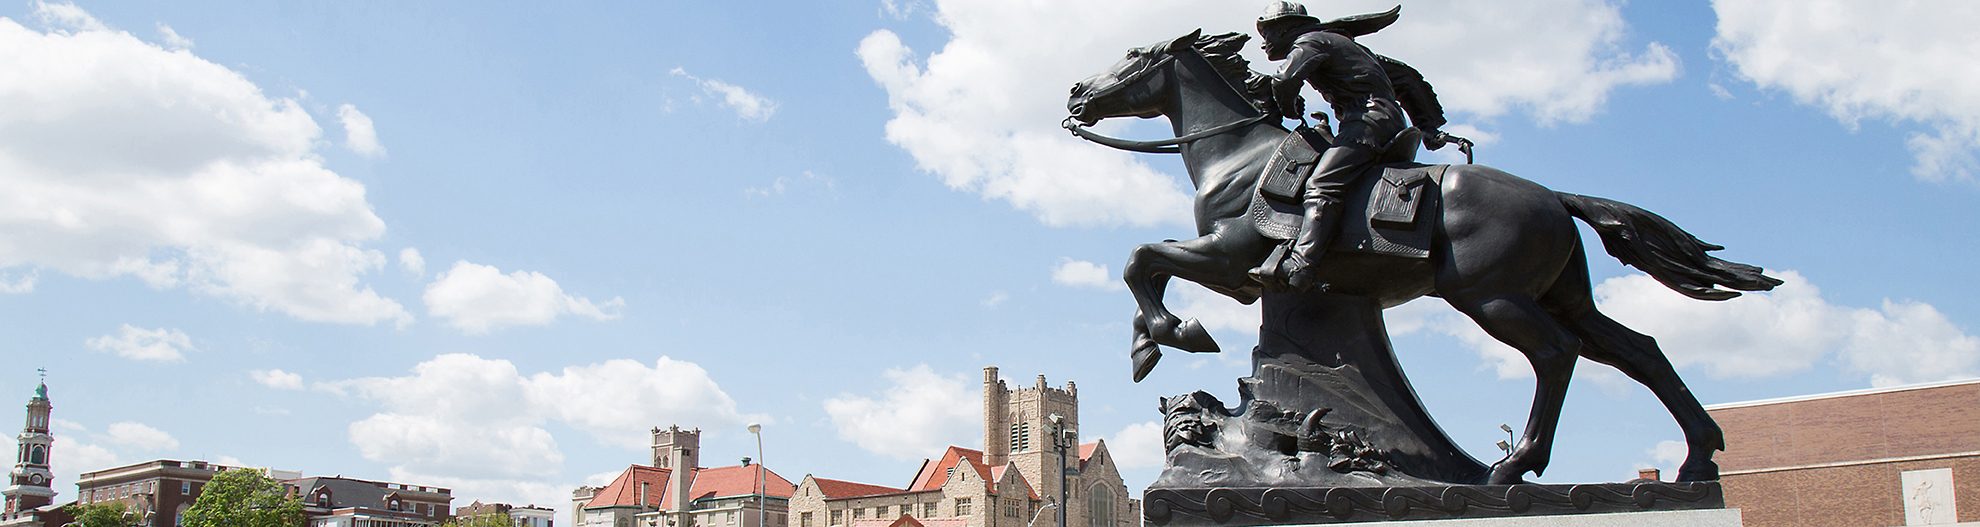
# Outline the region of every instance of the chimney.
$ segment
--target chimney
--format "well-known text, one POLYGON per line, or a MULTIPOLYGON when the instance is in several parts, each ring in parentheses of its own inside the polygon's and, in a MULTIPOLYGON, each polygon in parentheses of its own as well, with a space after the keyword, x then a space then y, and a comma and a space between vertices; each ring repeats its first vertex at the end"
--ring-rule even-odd
POLYGON ((638 506, 643 509, 647 506, 647 497, 649 494, 649 484, 645 482, 641 482, 638 489, 637 502, 638 506))
POLYGON ((1660 469, 1656 468, 1640 468, 1637 476, 1639 480, 1660 481, 1660 469))
POLYGON ((673 448, 670 453, 672 467, 667 494, 671 495, 674 502, 673 512, 675 517, 674 525, 681 526, 693 525, 689 512, 691 507, 690 486, 696 469, 689 460, 691 453, 685 448, 673 448))

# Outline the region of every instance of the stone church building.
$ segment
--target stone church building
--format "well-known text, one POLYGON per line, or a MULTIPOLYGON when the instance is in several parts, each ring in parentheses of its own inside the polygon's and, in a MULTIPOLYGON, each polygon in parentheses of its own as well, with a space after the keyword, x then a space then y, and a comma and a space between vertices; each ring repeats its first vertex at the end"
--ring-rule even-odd
POLYGON ((1036 519, 1039 526, 1056 526, 1057 511, 1047 505, 1061 503, 1060 455, 1053 443, 1053 415, 1059 416, 1073 446, 1067 451, 1064 497, 1067 527, 1126 527, 1139 525, 1140 503, 1131 497, 1103 441, 1078 442, 1078 388, 1070 380, 1063 389, 1049 387, 1041 374, 1033 387, 1012 389, 998 377, 998 368, 987 367, 983 379, 984 442, 982 450, 950 446, 936 458, 924 461, 906 486, 900 488, 823 478, 808 474, 798 485, 789 502, 790 527, 888 527, 901 523, 931 527, 1027 527, 1036 519))

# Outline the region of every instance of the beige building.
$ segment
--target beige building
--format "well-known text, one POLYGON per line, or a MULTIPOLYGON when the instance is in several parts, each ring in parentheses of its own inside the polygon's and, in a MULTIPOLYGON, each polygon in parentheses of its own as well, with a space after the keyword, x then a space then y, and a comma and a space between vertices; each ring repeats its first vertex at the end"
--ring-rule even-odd
POLYGON ((630 465, 605 487, 579 487, 573 494, 571 526, 580 527, 772 527, 787 527, 786 511, 794 486, 780 475, 758 464, 718 467, 701 467, 699 461, 699 430, 683 430, 675 426, 665 429, 653 428, 653 465, 630 465))
POLYGON ((1033 387, 1013 389, 999 379, 997 367, 984 368, 984 450, 950 446, 939 458, 925 461, 907 486, 899 488, 806 476, 790 500, 792 527, 887 527, 902 522, 929 527, 1025 527, 1037 519, 1039 525, 1056 525, 1056 509, 1047 505, 1060 503, 1060 453, 1053 445, 1054 416, 1058 416, 1074 446, 1066 452, 1065 510, 1068 527, 1125 527, 1140 524, 1140 501, 1131 498, 1102 440, 1081 444, 1078 440, 1078 401, 1076 384, 1069 381, 1063 389, 1050 387, 1041 374, 1033 387))
POLYGON ((1716 405, 1706 408, 1726 432, 1727 450, 1718 456, 1727 507, 1740 509, 1748 527, 1880 527, 1906 525, 1980 525, 1980 380, 1961 381, 1716 405))

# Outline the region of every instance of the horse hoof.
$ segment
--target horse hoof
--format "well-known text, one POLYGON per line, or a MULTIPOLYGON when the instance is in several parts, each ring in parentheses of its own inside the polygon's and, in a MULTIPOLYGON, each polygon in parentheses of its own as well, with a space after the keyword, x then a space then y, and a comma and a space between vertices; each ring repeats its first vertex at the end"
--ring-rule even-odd
POLYGON ((1143 380, 1153 369, 1162 356, 1159 348, 1151 342, 1137 340, 1137 344, 1131 355, 1132 363, 1132 380, 1137 383, 1143 380))
POLYGON ((1220 348, 1208 332, 1202 326, 1198 320, 1192 318, 1182 322, 1175 330, 1176 341, 1172 346, 1185 351, 1195 353, 1220 353, 1220 348))

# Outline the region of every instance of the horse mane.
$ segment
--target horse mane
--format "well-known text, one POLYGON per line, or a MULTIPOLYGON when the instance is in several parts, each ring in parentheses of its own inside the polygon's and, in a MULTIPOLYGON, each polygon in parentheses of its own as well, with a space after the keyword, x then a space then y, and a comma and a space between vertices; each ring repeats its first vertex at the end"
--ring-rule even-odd
POLYGON ((1272 101, 1270 76, 1252 70, 1247 60, 1240 54, 1244 45, 1250 38, 1248 34, 1233 32, 1215 35, 1200 35, 1193 46, 1214 68, 1217 72, 1238 89, 1258 108, 1267 112, 1275 111, 1272 101))

